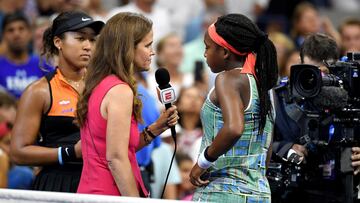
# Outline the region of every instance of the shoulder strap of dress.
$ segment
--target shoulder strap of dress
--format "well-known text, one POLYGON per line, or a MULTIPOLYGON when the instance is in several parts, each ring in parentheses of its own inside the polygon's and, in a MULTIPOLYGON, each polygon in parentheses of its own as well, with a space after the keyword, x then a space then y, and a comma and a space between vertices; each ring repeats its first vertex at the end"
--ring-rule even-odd
POLYGON ((96 97, 100 100, 97 102, 101 102, 102 99, 111 88, 119 84, 121 84, 128 85, 128 84, 118 78, 118 77, 114 75, 110 75, 106 77, 105 77, 93 91, 94 92, 96 92, 96 97))
POLYGON ((44 114, 44 115, 48 115, 48 114, 50 111, 52 107, 53 101, 52 90, 50 81, 53 79, 56 74, 57 70, 56 68, 55 70, 45 75, 46 80, 48 84, 50 97, 50 104, 48 109, 44 114))

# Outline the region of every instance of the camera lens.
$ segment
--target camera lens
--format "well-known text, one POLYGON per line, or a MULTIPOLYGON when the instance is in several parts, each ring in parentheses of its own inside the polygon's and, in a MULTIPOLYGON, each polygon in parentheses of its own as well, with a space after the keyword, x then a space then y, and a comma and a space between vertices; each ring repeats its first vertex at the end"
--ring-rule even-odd
POLYGON ((318 85, 317 84, 316 76, 312 70, 310 69, 306 69, 302 71, 301 74, 299 74, 300 87, 304 90, 307 91, 311 90, 318 85))

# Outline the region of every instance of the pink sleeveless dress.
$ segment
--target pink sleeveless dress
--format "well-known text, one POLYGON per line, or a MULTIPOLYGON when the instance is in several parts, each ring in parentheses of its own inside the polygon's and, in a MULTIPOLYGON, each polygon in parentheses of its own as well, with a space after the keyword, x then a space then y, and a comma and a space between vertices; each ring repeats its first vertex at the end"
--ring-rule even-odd
MULTIPOLYGON (((77 192, 80 193, 92 194, 113 195, 121 196, 111 172, 108 166, 106 158, 106 135, 107 121, 101 116, 100 109, 101 102, 108 91, 116 85, 121 84, 128 85, 112 74, 103 79, 94 89, 89 99, 87 120, 85 124, 81 129, 81 141, 83 161, 83 168, 80 181, 77 192)), ((136 158, 136 149, 139 143, 140 135, 138 129, 137 121, 135 120, 134 116, 131 117, 130 136, 128 154, 132 169, 132 171, 141 197, 148 197, 148 192, 144 186, 138 164, 136 158)))

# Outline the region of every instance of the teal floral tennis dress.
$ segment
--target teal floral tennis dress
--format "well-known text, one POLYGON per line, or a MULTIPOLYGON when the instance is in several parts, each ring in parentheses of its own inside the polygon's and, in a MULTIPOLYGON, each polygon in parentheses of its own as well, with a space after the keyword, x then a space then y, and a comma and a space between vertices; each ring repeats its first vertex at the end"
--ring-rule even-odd
MULTIPOLYGON (((245 122, 244 132, 240 138, 230 150, 218 158, 203 176, 211 181, 207 186, 198 187, 193 197, 193 201, 205 202, 240 203, 264 202, 265 203, 271 202, 270 188, 267 180, 265 176, 265 168, 267 152, 270 145, 273 124, 268 117, 263 134, 258 134, 260 115, 260 102, 255 79, 251 74, 247 74, 250 83, 251 91, 250 102, 244 112, 245 122)), ((203 105, 201 112, 201 117, 204 133, 202 140, 200 152, 205 148, 211 144, 218 132, 224 125, 221 109, 213 104, 210 99, 211 89, 203 105)))

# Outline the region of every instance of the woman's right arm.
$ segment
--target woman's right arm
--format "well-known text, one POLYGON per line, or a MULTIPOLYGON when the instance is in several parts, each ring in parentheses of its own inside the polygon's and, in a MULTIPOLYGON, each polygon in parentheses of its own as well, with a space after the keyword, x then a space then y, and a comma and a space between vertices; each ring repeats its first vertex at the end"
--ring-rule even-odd
POLYGON ((130 135, 131 118, 133 106, 133 93, 129 86, 125 85, 117 85, 110 89, 108 93, 105 96, 101 104, 101 109, 103 117, 107 120, 106 141, 106 157, 110 170, 120 192, 124 196, 132 196, 139 197, 139 192, 137 188, 135 179, 130 162, 128 154, 130 135))
POLYGON ((49 98, 49 92, 47 84, 44 78, 43 78, 38 81, 30 85, 24 92, 19 102, 15 124, 12 133, 10 153, 11 158, 14 163, 20 165, 46 165, 58 162, 57 148, 51 148, 34 145, 39 132, 41 118, 44 110, 48 105, 45 98, 49 98))

